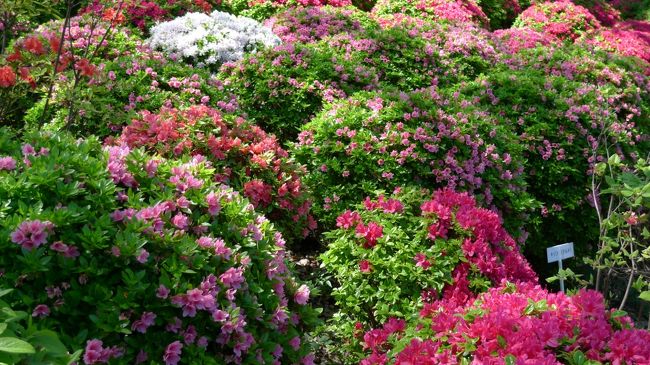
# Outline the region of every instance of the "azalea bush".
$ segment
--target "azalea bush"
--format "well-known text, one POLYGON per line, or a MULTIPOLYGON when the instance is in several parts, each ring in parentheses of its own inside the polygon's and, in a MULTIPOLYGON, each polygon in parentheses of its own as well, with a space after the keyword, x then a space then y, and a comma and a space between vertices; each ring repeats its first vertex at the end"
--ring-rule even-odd
POLYGON ((483 26, 487 26, 489 21, 486 15, 476 1, 470 0, 378 0, 372 10, 373 14, 380 16, 401 13, 406 15, 438 21, 464 24, 468 23, 472 23, 483 26))
POLYGON ((64 344, 72 348, 83 348, 83 364, 96 364, 110 361, 134 363, 152 362, 170 364, 194 362, 215 363, 310 363, 313 358, 302 336, 308 330, 314 314, 308 305, 309 289, 293 280, 285 262, 284 240, 267 219, 257 213, 247 200, 226 186, 216 184, 212 178, 214 170, 204 157, 197 155, 179 160, 166 160, 121 146, 102 148, 96 139, 75 140, 64 135, 34 134, 25 136, 22 143, 4 129, 0 139, 0 196, 2 200, 0 231, 2 286, 16 289, 3 298, 15 309, 31 313, 37 324, 57 329, 64 344))
POLYGON ((468 100, 442 97, 435 87, 414 92, 359 93, 346 100, 332 104, 317 117, 304 127, 293 149, 296 159, 306 165, 309 172, 306 182, 315 188, 315 213, 326 227, 331 227, 336 216, 356 202, 359 196, 366 196, 377 190, 391 191, 395 187, 414 185, 429 188, 448 187, 477 194, 482 205, 499 207, 514 226, 518 226, 517 213, 531 208, 531 201, 524 191, 523 163, 520 144, 512 131, 468 100))
POLYGON ((551 293, 530 282, 513 284, 505 282, 466 304, 446 299, 425 304, 419 321, 407 324, 403 321, 393 319, 378 327, 363 334, 363 343, 369 355, 359 363, 365 365, 380 365, 392 363, 426 364, 430 363, 463 364, 474 361, 489 364, 517 363, 522 361, 539 364, 591 364, 595 363, 618 364, 638 364, 650 361, 650 331, 633 329, 632 320, 622 312, 607 310, 602 296, 598 292, 582 290, 573 296, 568 296, 562 293, 551 293))
MULTIPOLYGON (((603 26, 611 27, 621 20, 621 16, 620 11, 616 8, 615 4, 617 0, 612 1, 600 0, 567 0, 572 3, 586 8, 603 26)), ((541 4, 542 1, 535 1, 541 4)))
MULTIPOLYGON (((131 54, 118 57, 102 64, 102 68, 98 70, 91 84, 75 92, 76 100, 76 110, 73 123, 67 123, 67 129, 80 134, 92 133, 101 138, 119 133, 124 126, 141 111, 150 111, 155 112, 162 107, 187 107, 193 105, 206 105, 213 100, 217 100, 218 90, 218 83, 208 70, 197 68, 170 60, 164 55, 139 42, 132 45, 131 54)), ((55 94, 49 101, 48 121, 44 128, 56 130, 65 127, 69 112, 65 98, 55 94)), ((44 97, 28 111, 24 118, 29 126, 40 125, 45 103, 44 97)), ((230 102, 220 102, 219 106, 228 111, 232 111, 236 108, 230 102)), ((59 83, 67 84, 65 80, 59 83)))
POLYGON ((509 54, 514 54, 526 49, 531 49, 539 47, 547 47, 549 48, 557 46, 558 41, 555 37, 543 32, 539 32, 530 28, 510 28, 495 31, 492 35, 497 49, 502 52, 509 54))
MULTIPOLYGON (((47 83, 39 88, 38 99, 24 114, 22 118, 28 127, 43 128, 54 130, 62 128, 81 134, 92 133, 101 138, 118 133, 124 125, 140 111, 144 110, 157 111, 163 106, 172 107, 207 104, 212 100, 217 100, 218 85, 208 70, 174 61, 162 53, 151 49, 140 39, 134 36, 116 36, 108 38, 104 43, 104 47, 111 49, 114 53, 105 54, 100 51, 91 63, 92 77, 81 79, 83 87, 72 88, 73 76, 63 69, 54 81, 53 88, 56 92, 48 99, 47 83), (75 107, 71 114, 69 105, 73 97, 75 107)), ((223 109, 230 111, 236 109, 229 101, 216 104, 223 109)))
POLYGON ((253 19, 241 16, 235 16, 224 12, 214 11, 209 15, 201 13, 190 13, 167 22, 157 24, 150 30, 151 36, 147 42, 152 48, 161 50, 173 58, 189 62, 201 67, 212 67, 216 69, 225 62, 240 60, 248 52, 254 52, 261 48, 275 46, 281 43, 279 38, 272 33, 270 29, 263 26, 253 19))
POLYGON ((57 2, 37 0, 5 0, 0 5, 0 55, 2 55, 13 39, 17 38, 22 34, 28 32, 33 29, 36 25, 54 18, 58 18, 65 14, 65 1, 57 1, 57 2))
POLYGON ((427 87, 438 83, 445 84, 471 79, 488 68, 496 58, 495 52, 486 37, 467 28, 457 28, 447 36, 442 27, 434 31, 427 25, 420 29, 416 24, 414 30, 399 26, 382 29, 366 25, 366 32, 333 35, 313 44, 288 43, 262 54, 249 56, 237 63, 224 65, 218 77, 224 81, 225 100, 231 100, 234 94, 242 112, 268 131, 277 135, 282 142, 294 140, 301 126, 320 110, 324 103, 342 99, 358 91, 396 87, 405 90, 427 87))
POLYGON ((321 7, 293 7, 281 12, 264 22, 265 26, 270 27, 273 31, 283 42, 288 43, 300 42, 301 43, 313 43, 327 37, 343 33, 354 34, 362 33, 365 29, 361 21, 354 18, 358 17, 362 19, 365 17, 358 12, 348 8, 338 8, 330 6, 325 6, 321 7))
POLYGON ((499 68, 452 92, 479 97, 478 103, 496 115, 515 133, 524 152, 527 191, 540 203, 526 220, 526 230, 531 234, 526 250, 531 261, 540 263, 536 270, 547 270, 544 248, 551 242, 558 243, 574 241, 578 255, 589 255, 598 236, 596 216, 588 200, 593 166, 606 158, 603 139, 615 144, 613 151, 629 158, 637 157, 647 149, 646 137, 649 131, 647 102, 649 95, 639 69, 624 62, 617 62, 606 55, 593 53, 575 47, 551 50, 522 50, 511 64, 522 63, 518 66, 499 68))
POLYGON ((586 44, 595 46, 595 48, 623 56, 633 56, 650 63, 650 40, 647 35, 650 34, 650 25, 646 24, 644 28, 636 27, 634 23, 622 22, 611 28, 602 28, 598 31, 583 38, 586 44))
POLYGON ((328 249, 322 256, 323 266, 332 274, 339 284, 333 291, 339 311, 333 318, 340 324, 339 335, 343 341, 352 347, 356 344, 355 335, 362 328, 375 327, 392 317, 408 318, 425 304, 435 302, 441 297, 463 303, 504 279, 515 281, 536 281, 536 276, 520 253, 514 239, 505 231, 497 214, 476 206, 476 201, 466 193, 457 193, 451 190, 438 190, 431 195, 425 191, 397 188, 394 194, 380 195, 375 199, 368 197, 362 203, 343 213, 336 220, 337 229, 325 234, 328 249))
POLYGON ((260 128, 239 117, 224 115, 219 111, 203 105, 189 107, 184 110, 163 107, 159 113, 141 112, 124 130, 115 143, 120 144, 124 143, 133 148, 142 147, 166 157, 201 154, 208 157, 215 169, 215 181, 227 184, 245 195, 257 209, 265 214, 288 239, 302 238, 315 228, 316 222, 310 214, 311 200, 300 178, 304 173, 299 165, 295 164, 273 136, 268 135, 260 128))
POLYGON ((579 5, 576 5, 568 0, 554 2, 546 2, 535 4, 527 9, 518 16, 513 26, 519 28, 528 27, 538 31, 543 32, 562 40, 573 40, 590 31, 600 28, 601 24, 587 9, 579 5))

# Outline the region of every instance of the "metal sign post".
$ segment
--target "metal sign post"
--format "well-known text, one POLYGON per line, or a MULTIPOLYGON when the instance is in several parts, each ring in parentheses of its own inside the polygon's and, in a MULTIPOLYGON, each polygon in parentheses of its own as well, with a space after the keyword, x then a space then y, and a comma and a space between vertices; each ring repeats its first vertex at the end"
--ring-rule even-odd
MULTIPOLYGON (((559 271, 561 272, 563 269, 562 260, 568 258, 574 257, 574 251, 573 242, 568 242, 570 243, 566 243, 550 247, 547 248, 547 257, 548 263, 558 261, 559 271)), ((563 293, 565 292, 564 285, 564 280, 560 274, 560 288, 563 293)))

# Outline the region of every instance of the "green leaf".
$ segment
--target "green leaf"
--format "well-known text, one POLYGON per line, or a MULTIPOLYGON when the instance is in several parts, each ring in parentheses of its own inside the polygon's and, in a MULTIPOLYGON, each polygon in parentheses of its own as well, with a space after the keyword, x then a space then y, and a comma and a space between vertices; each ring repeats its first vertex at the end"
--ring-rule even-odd
POLYGON ((639 298, 646 301, 650 301, 650 291, 643 291, 639 296, 639 298))
POLYGON ((0 323, 0 334, 4 333, 5 329, 6 331, 7 325, 6 323, 0 323))
POLYGON ((34 333, 30 338, 30 342, 38 347, 38 346, 42 347, 49 352, 54 354, 61 355, 65 355, 68 351, 64 344, 60 341, 56 333, 50 330, 41 330, 34 333))
POLYGON ((35 350, 32 345, 25 341, 16 338, 8 337, 0 337, 0 351, 11 353, 19 353, 28 354, 35 353, 35 350))

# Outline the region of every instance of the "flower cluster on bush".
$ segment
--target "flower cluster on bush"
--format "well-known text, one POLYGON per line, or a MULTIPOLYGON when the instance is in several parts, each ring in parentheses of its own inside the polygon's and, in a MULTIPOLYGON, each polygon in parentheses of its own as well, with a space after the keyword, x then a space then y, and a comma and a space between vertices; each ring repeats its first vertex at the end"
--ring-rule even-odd
POLYGON ((204 105, 196 105, 183 110, 163 107, 159 113, 144 111, 125 128, 119 138, 115 141, 118 145, 123 143, 133 148, 144 147, 164 157, 201 154, 208 157, 215 171, 214 181, 226 184, 243 193, 259 211, 265 214, 288 239, 306 236, 310 230, 315 229, 316 223, 310 213, 311 202, 301 180, 303 173, 302 168, 290 160, 286 151, 280 147, 275 137, 267 135, 263 130, 241 118, 226 116, 216 110, 204 105))
POLYGON ((577 5, 584 7, 604 26, 609 27, 613 26, 621 20, 621 15, 619 10, 614 5, 615 1, 597 0, 568 0, 577 5))
POLYGON ((176 0, 172 1, 140 0, 94 0, 89 5, 80 11, 81 14, 92 13, 98 15, 106 20, 112 19, 121 24, 130 24, 145 32, 156 23, 177 17, 189 12, 212 12, 213 6, 209 0, 176 0))
POLYGON ((636 57, 650 63, 650 24, 646 23, 641 24, 631 21, 626 22, 621 22, 610 28, 603 28, 588 37, 585 37, 584 42, 592 45, 601 50, 625 56, 631 56, 636 57))
POLYGON ((214 11, 209 15, 201 13, 190 13, 167 22, 157 24, 150 29, 151 35, 147 43, 154 49, 158 49, 168 54, 173 58, 183 59, 201 67, 208 66, 217 67, 224 63, 239 60, 248 52, 254 52, 264 47, 271 47, 280 44, 279 38, 272 33, 270 29, 263 26, 253 19, 218 11, 214 11))
POLYGON ((461 364, 473 361, 485 364, 522 363, 549 364, 584 364, 588 363, 639 364, 650 361, 650 331, 632 329, 632 319, 617 311, 607 311, 601 294, 594 291, 582 290, 571 297, 561 293, 551 293, 530 282, 512 284, 504 281, 500 286, 491 289, 474 300, 465 303, 444 299, 426 304, 420 312, 420 320, 408 325, 404 321, 391 319, 380 328, 373 329, 363 334, 363 343, 370 355, 359 363, 364 365, 405 364, 461 364))
POLYGON ((569 39, 574 40, 590 31, 600 28, 601 24, 587 9, 568 0, 553 2, 546 2, 535 4, 527 9, 519 15, 513 26, 519 28, 523 28, 527 27, 553 36, 561 40, 569 39))
POLYGON ((277 14, 273 17, 264 22, 265 26, 270 27, 277 36, 285 43, 313 43, 327 37, 343 33, 354 34, 362 33, 364 28, 360 21, 354 18, 355 14, 362 18, 362 15, 353 10, 345 8, 338 8, 330 6, 325 6, 321 7, 293 7, 277 14))
POLYGON ((533 49, 539 47, 553 47, 559 42, 555 37, 543 32, 539 32, 530 28, 510 28, 495 31, 493 34, 493 38, 496 46, 500 51, 509 54, 514 54, 519 52, 524 49, 533 49))
POLYGON ((335 216, 355 203, 359 196, 366 196, 377 190, 391 191, 394 187, 414 185, 429 188, 449 187, 478 194, 483 205, 500 207, 512 219, 523 209, 529 208, 523 182, 523 162, 519 143, 514 133, 483 110, 474 106, 472 101, 463 99, 457 95, 447 98, 439 94, 435 87, 412 92, 358 93, 348 99, 332 104, 303 128, 292 151, 298 161, 305 164, 309 171, 306 181, 310 186, 319 186, 314 191, 315 213, 325 227, 332 227, 335 216))
POLYGON ((496 213, 477 207, 474 198, 465 193, 459 193, 446 189, 431 194, 423 190, 397 188, 393 194, 372 199, 368 197, 353 209, 344 211, 337 219, 337 229, 325 234, 329 249, 322 255, 323 265, 341 284, 332 291, 340 312, 334 317, 344 324, 341 329, 341 340, 355 344, 354 333, 361 327, 375 326, 391 317, 406 318, 427 303, 435 302, 440 297, 462 303, 504 279, 512 281, 536 281, 535 275, 519 251, 516 243, 501 225, 501 221, 496 213))
POLYGON ((21 145, 6 128, 0 136, 0 155, 16 162, 0 171, 0 197, 3 203, 0 231, 2 285, 16 289, 6 297, 17 310, 28 310, 45 326, 57 329, 66 345, 75 348, 85 347, 83 358, 85 364, 105 363, 112 359, 132 363, 155 362, 175 365, 182 360, 233 363, 312 363, 313 358, 303 337, 315 315, 307 304, 310 290, 293 279, 285 263, 284 240, 267 219, 256 213, 250 203, 231 189, 212 180, 213 170, 204 157, 197 155, 176 161, 147 155, 124 146, 102 147, 95 138, 77 141, 64 135, 27 135, 21 145))
POLYGON ((473 23, 479 25, 487 25, 489 21, 486 15, 476 1, 472 0, 378 0, 372 11, 375 15, 389 15, 398 13, 416 17, 428 19, 436 21, 444 21, 462 24, 473 23))

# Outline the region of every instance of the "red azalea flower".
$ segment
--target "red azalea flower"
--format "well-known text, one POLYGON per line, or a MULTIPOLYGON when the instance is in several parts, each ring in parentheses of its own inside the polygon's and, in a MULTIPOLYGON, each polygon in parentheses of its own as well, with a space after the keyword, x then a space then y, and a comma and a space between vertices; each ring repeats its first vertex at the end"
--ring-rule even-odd
POLYGON ((89 60, 84 58, 80 60, 77 64, 77 69, 81 71, 81 75, 91 77, 95 74, 96 70, 96 66, 91 64, 89 60))
POLYGON ((8 66, 2 66, 4 67, 0 67, 0 87, 5 88, 6 88, 10 87, 14 85, 16 81, 16 75, 12 67, 8 66))
POLYGON ((356 228, 356 232, 358 236, 365 238, 364 248, 372 248, 377 244, 377 240, 383 236, 383 227, 375 222, 370 222, 366 227, 363 223, 359 223, 356 228))
POLYGON ((23 46, 26 50, 33 54, 37 55, 41 55, 45 53, 45 49, 42 42, 40 40, 37 36, 33 36, 28 38, 24 41, 23 46))
POLYGON ((359 263, 359 268, 362 273, 370 273, 372 270, 372 264, 367 260, 361 260, 359 263))

